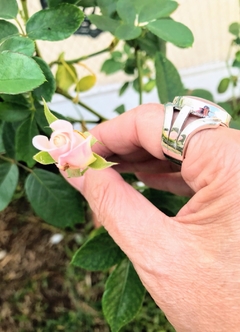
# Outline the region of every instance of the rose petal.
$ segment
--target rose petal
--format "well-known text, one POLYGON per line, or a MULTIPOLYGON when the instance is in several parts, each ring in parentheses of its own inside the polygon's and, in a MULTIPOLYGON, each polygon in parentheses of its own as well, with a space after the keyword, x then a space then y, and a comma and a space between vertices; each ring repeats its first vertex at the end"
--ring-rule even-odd
POLYGON ((57 161, 60 155, 62 155, 66 153, 66 151, 68 151, 70 143, 67 144, 60 148, 54 147, 51 146, 50 142, 46 136, 40 135, 38 135, 33 138, 32 143, 38 150, 45 151, 49 153, 53 159, 57 161))
POLYGON ((73 131, 73 127, 71 123, 65 120, 57 120, 55 121, 50 124, 51 129, 55 130, 54 131, 58 130, 58 131, 72 134, 73 131))
MULTIPOLYGON (((66 147, 69 151, 71 144, 71 139, 68 134, 69 133, 65 133, 58 131, 54 131, 51 136, 50 139, 50 144, 51 148, 59 148, 66 147), (55 144, 55 140, 57 136, 62 137, 65 141, 65 143, 60 146, 58 146, 55 144)), ((64 153, 67 151, 62 152, 64 153)))
POLYGON ((42 135, 38 135, 34 137, 33 136, 32 142, 33 146, 39 150, 45 151, 49 151, 47 150, 51 149, 50 143, 47 137, 42 135))
POLYGON ((96 159, 93 154, 92 150, 91 149, 91 136, 90 136, 79 145, 76 148, 61 156, 60 156, 58 160, 59 166, 63 166, 67 165, 70 167, 83 169, 85 168, 96 159))
POLYGON ((73 149, 86 140, 82 135, 75 131, 72 133, 71 148, 72 149, 73 149))

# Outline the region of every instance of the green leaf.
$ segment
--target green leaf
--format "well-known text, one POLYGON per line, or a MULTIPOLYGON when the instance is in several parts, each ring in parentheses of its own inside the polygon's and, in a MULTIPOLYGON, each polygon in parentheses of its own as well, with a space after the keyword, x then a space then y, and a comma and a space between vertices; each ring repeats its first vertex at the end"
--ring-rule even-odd
POLYGON ((100 7, 102 15, 106 16, 110 16, 116 11, 117 5, 117 1, 119 0, 112 0, 110 3, 109 0, 97 0, 97 4, 99 8, 100 7))
POLYGON ((115 31, 114 35, 119 39, 125 40, 129 40, 137 38, 141 35, 142 31, 142 30, 140 27, 125 23, 121 23, 117 28, 115 31))
POLYGON ((235 57, 236 61, 240 62, 240 51, 238 51, 235 53, 235 57))
POLYGON ((136 18, 137 13, 133 2, 128 0, 119 0, 117 4, 117 11, 120 17, 124 22, 129 23, 130 26, 133 26, 136 18))
POLYGON ((117 27, 119 26, 120 22, 120 21, 112 19, 106 16, 102 16, 94 14, 90 15, 88 17, 91 22, 92 23, 98 27, 96 28, 98 28, 104 31, 108 31, 114 34, 117 27))
POLYGON ((122 105, 121 105, 114 109, 114 112, 118 113, 119 115, 124 113, 125 111, 125 107, 123 103, 122 105))
POLYGON ((146 52, 149 56, 154 57, 156 53, 156 52, 161 51, 164 53, 163 48, 164 50, 166 42, 159 38, 155 35, 148 31, 149 32, 145 32, 144 37, 139 37, 136 41, 140 49, 146 52))
POLYGON ((124 65, 124 70, 126 74, 130 75, 134 75, 136 68, 137 65, 136 60, 135 58, 128 58, 124 65))
POLYGON ((8 157, 15 159, 15 143, 16 129, 13 123, 8 122, 4 122, 3 125, 2 132, 2 136, 4 147, 8 157))
POLYGON ((16 26, 13 24, 9 22, 4 20, 0 20, 0 41, 7 37, 9 37, 13 35, 18 35, 19 33, 19 32, 16 26))
POLYGON ((77 6, 65 3, 51 9, 47 9, 36 12, 35 14, 31 16, 26 25, 26 30, 29 37, 33 39, 39 40, 43 40, 56 41, 65 39, 71 36, 79 27, 83 21, 84 17, 83 13, 77 6))
POLYGON ((234 59, 233 64, 232 62, 232 67, 235 67, 240 68, 240 61, 238 59, 234 59))
POLYGON ((233 22, 229 27, 229 32, 235 36, 238 37, 240 33, 240 23, 238 22, 233 22))
POLYGON ((76 88, 75 90, 79 92, 83 92, 88 90, 92 88, 95 85, 96 81, 96 76, 94 75, 88 75, 80 79, 76 86, 76 88))
POLYGON ((14 36, 5 40, 0 46, 0 52, 7 50, 17 53, 21 53, 26 55, 28 56, 32 56, 35 50, 35 46, 34 41, 28 38, 20 36, 14 36))
POLYGON ((143 90, 146 92, 151 92, 156 85, 156 81, 151 79, 149 79, 149 80, 145 85, 144 83, 143 90))
MULTIPOLYGON (((228 102, 218 102, 217 104, 224 109, 232 116, 234 116, 235 111, 234 109, 231 101, 226 101, 228 102)), ((233 121, 232 119, 230 123, 231 125, 230 127, 233 128, 232 126, 232 121, 233 121)), ((240 129, 240 128, 236 128, 239 129, 240 129)), ((238 119, 240 119, 239 117, 238 119)))
POLYGON ((5 102, 1 102, 0 105, 0 119, 4 121, 10 122, 14 122, 21 121, 25 119, 30 116, 31 113, 30 112, 25 106, 11 103, 5 102))
POLYGON ((141 9, 139 13, 138 20, 139 23, 149 22, 153 20, 155 20, 159 18, 168 17, 171 13, 177 9, 178 5, 178 3, 174 1, 164 0, 153 0, 155 1, 151 1, 151 3, 145 4, 141 9))
POLYGON ((34 160, 41 164, 46 165, 50 164, 54 164, 56 163, 54 159, 52 158, 48 152, 44 151, 41 151, 39 152, 35 155, 33 157, 34 160))
POLYGON ((212 93, 204 89, 195 89, 191 91, 190 95, 197 97, 198 97, 209 100, 210 101, 214 102, 213 96, 212 93))
POLYGON ((122 58, 122 54, 123 56, 122 52, 118 51, 114 51, 112 52, 111 53, 111 58, 115 60, 116 61, 120 61, 122 58))
POLYGON ((139 79, 137 78, 135 79, 134 79, 132 83, 133 83, 133 87, 135 91, 139 93, 139 79))
POLYGON ((29 108, 31 106, 29 100, 29 95, 22 95, 24 94, 14 95, 0 94, 0 97, 5 101, 11 103, 26 106, 24 107, 29 108))
POLYGON ((38 169, 29 175, 26 181, 25 186, 27 196, 36 214, 38 215, 47 222, 57 227, 63 227, 61 228, 69 227, 73 228, 75 224, 84 222, 84 217, 83 202, 79 193, 73 188, 61 176, 41 169, 38 169))
POLYGON ((119 96, 122 96, 127 89, 129 85, 129 82, 125 82, 122 86, 119 91, 119 96))
POLYGON ((47 0, 48 4, 48 5, 50 8, 55 7, 59 5, 65 3, 76 4, 80 1, 78 0, 47 0))
POLYGON ((189 28, 182 24, 171 19, 160 19, 155 21, 154 21, 147 24, 147 28, 154 34, 158 36, 160 38, 168 42, 170 42, 179 47, 189 47, 193 44, 194 38, 192 33, 189 28))
POLYGON ((103 296, 102 301, 103 312, 105 317, 111 328, 111 332, 118 332, 121 328, 132 320, 137 314, 141 308, 145 293, 145 290, 130 261, 126 259, 122 261, 112 273, 108 279, 106 285, 105 291, 103 296))
POLYGON ((88 7, 93 7, 97 6, 97 1, 95 0, 79 0, 79 5, 85 8, 88 7))
MULTIPOLYGON (((40 104, 36 106, 35 118, 39 127, 40 127, 40 130, 48 136, 49 136, 52 134, 52 130, 49 126, 49 124, 47 120, 44 111, 44 107, 40 104)), ((51 110, 52 115, 56 117, 56 119, 61 119, 66 120, 66 118, 62 115, 56 112, 52 111, 51 110)))
POLYGON ((46 118, 49 125, 53 122, 59 119, 50 111, 46 102, 45 101, 44 99, 43 101, 44 109, 44 113, 46 118))
POLYGON ((18 167, 14 164, 8 162, 2 161, 0 161, 0 211, 4 210, 8 205, 10 203, 16 188, 18 181, 19 172, 18 171, 18 167))
POLYGON ((35 61, 31 58, 23 54, 6 51, 6 52, 0 54, 0 70, 1 74, 0 79, 0 93, 13 94, 17 94, 30 91, 42 84, 46 80, 41 70, 35 61))
POLYGON ((108 75, 116 72, 123 69, 124 66, 122 62, 116 61, 112 59, 107 59, 103 64, 101 68, 101 72, 103 72, 108 75))
POLYGON ((182 207, 186 204, 189 199, 189 198, 184 197, 175 195, 168 192, 157 190, 151 188, 147 188, 143 193, 144 196, 154 205, 159 209, 169 216, 176 216, 176 215, 182 207))
POLYGON ((230 124, 230 128, 240 130, 240 118, 236 118, 235 120, 231 120, 230 124))
POLYGON ((4 122, 1 122, 0 125, 0 153, 5 153, 5 148, 3 142, 3 126, 4 122))
POLYGON ((180 96, 184 94, 184 88, 179 74, 177 70, 173 64, 160 52, 159 51, 156 55, 155 61, 156 73, 156 82, 159 98, 162 104, 163 103, 169 102, 173 100, 175 96, 180 96))
POLYGON ((46 62, 42 59, 38 57, 33 57, 33 58, 37 63, 42 71, 46 79, 46 81, 41 85, 37 88, 33 90, 33 94, 36 99, 41 100, 42 100, 43 97, 46 101, 51 101, 53 95, 56 89, 56 86, 55 79, 49 67, 46 62))
POLYGON ((18 12, 18 5, 16 0, 0 0, 0 17, 2 18, 9 19, 13 19, 17 16, 18 12))
POLYGON ((229 86, 230 82, 230 78, 226 77, 228 78, 223 78, 220 82, 218 86, 218 89, 217 89, 219 93, 223 93, 226 92, 229 86))
POLYGON ((117 164, 118 163, 108 162, 102 157, 95 153, 93 153, 93 154, 96 159, 93 163, 89 165, 90 168, 98 170, 102 170, 106 168, 108 168, 112 166, 117 164))
POLYGON ((27 163, 28 167, 33 167, 35 163, 35 162, 32 156, 36 154, 37 150, 32 144, 32 138, 37 135, 39 134, 37 127, 37 125, 35 119, 33 119, 29 117, 29 118, 24 121, 18 128, 16 132, 16 159, 20 161, 23 161, 27 163))
POLYGON ((68 91, 68 90, 72 85, 76 83, 77 79, 77 73, 75 67, 71 64, 67 64, 65 61, 63 64, 59 64, 58 67, 56 74, 56 83, 58 87, 64 91, 68 91))
POLYGON ((99 271, 108 269, 113 266, 120 262, 125 256, 125 255, 114 241, 106 231, 94 237, 89 240, 82 246, 77 251, 74 255, 72 260, 72 264, 79 267, 92 271, 99 271))

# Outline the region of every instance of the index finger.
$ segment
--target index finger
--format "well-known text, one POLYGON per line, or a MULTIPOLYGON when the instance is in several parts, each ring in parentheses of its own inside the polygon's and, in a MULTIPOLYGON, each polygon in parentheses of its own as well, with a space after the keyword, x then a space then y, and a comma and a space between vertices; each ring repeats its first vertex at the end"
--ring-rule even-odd
POLYGON ((134 160, 136 152, 139 158, 139 150, 146 150, 141 152, 144 159, 146 152, 159 159, 164 160, 166 159, 163 154, 161 146, 161 138, 164 114, 164 109, 163 105, 157 104, 145 104, 147 105, 142 105, 111 120, 103 123, 95 127, 91 132, 104 145, 96 144, 96 152, 105 157, 107 157, 113 154, 121 155, 129 155, 134 160))

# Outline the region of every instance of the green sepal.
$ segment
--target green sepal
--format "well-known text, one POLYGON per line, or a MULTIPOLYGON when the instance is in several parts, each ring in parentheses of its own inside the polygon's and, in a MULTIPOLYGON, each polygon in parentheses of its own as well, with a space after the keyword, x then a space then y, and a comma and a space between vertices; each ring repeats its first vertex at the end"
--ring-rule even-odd
POLYGON ((86 137, 86 138, 90 136, 92 136, 91 141, 91 148, 95 143, 99 142, 94 136, 93 137, 91 133, 86 131, 86 132, 83 133, 84 137, 86 137))
POLYGON ((33 156, 33 159, 39 163, 44 165, 53 164, 57 162, 52 158, 48 152, 44 151, 41 151, 39 152, 33 156))
POLYGON ((70 168, 66 170, 67 176, 69 178, 80 177, 84 174, 87 169, 83 170, 83 171, 80 169, 72 169, 70 168))
POLYGON ((58 120, 58 118, 52 114, 47 105, 46 101, 43 98, 44 112, 45 116, 49 125, 53 122, 57 120, 58 120))
POLYGON ((96 159, 94 162, 89 165, 90 168, 98 170, 102 170, 110 167, 114 165, 117 165, 117 163, 112 162, 108 162, 102 157, 95 153, 93 153, 93 154, 96 159))

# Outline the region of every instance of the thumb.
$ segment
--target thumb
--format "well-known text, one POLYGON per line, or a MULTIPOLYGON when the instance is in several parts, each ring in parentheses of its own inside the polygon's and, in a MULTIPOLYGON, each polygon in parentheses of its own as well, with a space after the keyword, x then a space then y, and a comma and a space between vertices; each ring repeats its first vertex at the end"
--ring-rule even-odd
POLYGON ((160 211, 130 185, 124 181, 120 175, 114 169, 109 169, 98 171, 89 169, 83 177, 67 179, 69 183, 82 193, 89 203, 98 220, 106 229, 115 241, 127 255, 133 263, 146 262, 149 258, 150 253, 156 250, 156 242, 161 253, 172 251, 176 244, 177 240, 173 235, 178 233, 172 229, 179 226, 174 220, 168 217, 160 211))

